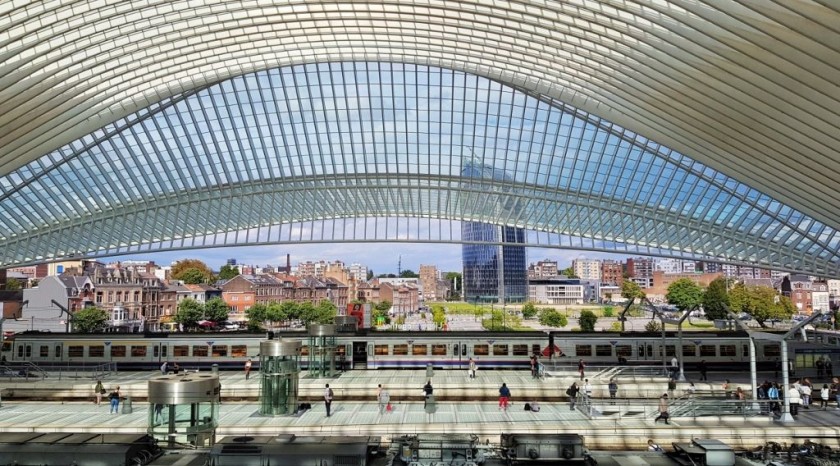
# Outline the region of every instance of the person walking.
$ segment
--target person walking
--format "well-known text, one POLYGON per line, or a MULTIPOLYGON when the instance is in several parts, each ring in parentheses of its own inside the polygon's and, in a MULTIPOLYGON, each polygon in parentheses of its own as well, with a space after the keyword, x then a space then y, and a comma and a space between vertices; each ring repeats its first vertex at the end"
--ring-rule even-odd
POLYGON ((812 386, 809 380, 807 378, 805 382, 799 388, 801 396, 801 405, 806 409, 810 409, 812 392, 812 386))
POLYGON ((789 397, 790 411, 790 415, 794 416, 798 415, 799 407, 802 400, 800 391, 792 384, 789 389, 790 391, 789 397))
POLYGON ((670 366, 671 377, 673 380, 677 380, 678 376, 679 369, 678 360, 676 356, 671 357, 670 366))
POLYGON ((472 357, 469 360, 469 370, 471 380, 476 378, 476 371, 477 367, 475 362, 472 357))
POLYGON ((583 386, 583 391, 585 399, 588 403, 591 399, 592 395, 592 387, 588 379, 585 379, 585 382, 583 386))
POLYGON ((388 392, 383 388, 379 383, 377 391, 377 399, 380 416, 385 413, 390 402, 390 396, 388 392))
POLYGON ((586 365, 583 359, 580 359, 578 365, 578 371, 580 376, 580 380, 583 381, 585 376, 585 369, 586 365))
POLYGON ((724 390, 725 398, 727 399, 731 399, 732 397, 732 393, 729 379, 725 379, 724 383, 722 385, 722 389, 724 390))
POLYGON ((735 395, 738 402, 736 409, 737 412, 743 412, 744 410, 746 398, 746 394, 743 389, 739 385, 736 389, 735 395))
POLYGON ((669 424, 669 414, 668 397, 667 392, 660 397, 659 402, 659 416, 656 417, 654 421, 655 422, 662 420, 667 424, 669 424))
POLYGON ((331 406, 334 396, 334 391, 330 388, 329 383, 325 385, 324 397, 326 412, 326 416, 329 417, 331 416, 331 406))
POLYGON ((166 375, 167 373, 167 371, 168 361, 165 361, 161 364, 160 369, 162 375, 166 375))
POLYGON ((611 400, 615 400, 617 393, 618 387, 617 383, 615 379, 611 379, 608 385, 608 389, 611 400))
POLYGON ((576 382, 573 382, 571 386, 566 390, 566 394, 569 398, 570 410, 574 411, 577 398, 579 391, 580 391, 578 387, 576 382))
POLYGON ((120 386, 116 386, 116 387, 109 395, 110 405, 110 409, 109 414, 118 414, 119 410, 120 396, 121 396, 120 391, 120 386))
POLYGON ((499 390, 499 409, 506 411, 508 406, 511 394, 509 389, 506 385, 506 383, 503 383, 499 390))
POLYGON ((824 367, 826 377, 830 379, 833 378, 833 369, 831 359, 830 357, 825 360, 824 367))
POLYGON ((252 366, 252 360, 250 357, 245 363, 244 368, 245 376, 245 380, 248 380, 252 366))
POLYGON ((840 410, 840 379, 836 378, 832 378, 832 383, 830 387, 832 393, 835 400, 837 410, 840 410))
POLYGON ((106 391, 101 381, 102 380, 97 380, 97 381, 94 387, 95 400, 95 404, 98 406, 101 405, 102 396, 106 391))
POLYGON ((532 378, 537 378, 537 364, 536 355, 531 355, 530 360, 531 374, 532 378))
POLYGON ((828 384, 824 384, 820 392, 820 410, 827 410, 830 393, 830 389, 828 384))
POLYGON ((817 373, 817 377, 823 377, 824 369, 824 360, 823 356, 820 356, 815 363, 815 365, 817 373))
POLYGON ((779 402, 780 396, 778 385, 776 383, 772 383, 767 390, 767 395, 770 402, 770 410, 775 412, 776 411, 781 411, 779 402))
POLYGON ((700 373, 700 380, 703 381, 707 381, 707 365, 705 360, 701 360, 698 364, 698 368, 700 373))

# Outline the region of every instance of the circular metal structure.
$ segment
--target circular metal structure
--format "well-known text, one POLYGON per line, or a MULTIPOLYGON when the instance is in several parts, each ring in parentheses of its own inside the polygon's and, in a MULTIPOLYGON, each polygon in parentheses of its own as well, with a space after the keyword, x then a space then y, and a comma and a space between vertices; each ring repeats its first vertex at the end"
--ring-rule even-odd
POLYGON ((260 356, 274 357, 289 356, 300 356, 302 342, 298 340, 268 340, 260 342, 260 356))
POLYGON ((308 329, 308 335, 315 337, 332 336, 336 335, 336 324, 311 324, 308 329))
POLYGON ((194 403, 214 402, 218 400, 218 388, 220 384, 218 375, 210 374, 195 373, 180 375, 162 375, 151 378, 148 382, 148 399, 150 404, 171 405, 188 405, 194 403))

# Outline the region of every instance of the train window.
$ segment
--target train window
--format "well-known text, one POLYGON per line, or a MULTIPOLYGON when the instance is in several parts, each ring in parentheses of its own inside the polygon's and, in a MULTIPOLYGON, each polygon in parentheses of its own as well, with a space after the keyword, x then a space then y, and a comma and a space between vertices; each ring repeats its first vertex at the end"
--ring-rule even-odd
POLYGON ((377 355, 388 355, 389 353, 389 346, 387 345, 375 345, 374 348, 374 354, 377 355))
POLYGON ((764 349, 764 357, 780 357, 781 355, 780 345, 776 344, 765 344, 764 349))
POLYGON ((82 346, 69 346, 68 349, 68 357, 73 358, 79 358, 84 357, 84 347, 82 346))
POLYGON ((532 347, 532 354, 539 355, 540 353, 540 345, 538 344, 533 344, 532 347))
POLYGON ((837 345, 838 340, 837 339, 836 337, 829 337, 828 339, 828 343, 831 345, 837 345))
POLYGON ((208 356, 208 347, 203 345, 194 345, 192 348, 192 356, 195 357, 204 357, 208 356))
POLYGON ((247 346, 245 345, 232 345, 231 348, 231 356, 234 357, 246 357, 247 355, 247 346))
POLYGON ((439 356, 446 356, 448 353, 447 349, 447 345, 443 344, 433 344, 432 347, 432 355, 439 356))
POLYGON ((482 356, 489 355, 489 345, 485 345, 481 344, 483 345, 474 345, 473 350, 473 354, 477 356, 482 356))
POLYGON ((632 346, 630 345, 617 345, 616 348, 616 356, 620 356, 626 358, 631 357, 632 355, 632 346))
POLYGON ((743 344, 742 347, 742 355, 746 357, 747 356, 750 354, 749 351, 748 345, 747 344, 743 344))
POLYGON ((595 348, 595 352, 596 356, 608 356, 606 357, 612 356, 612 346, 610 345, 596 345, 595 348))
POLYGON ((159 346, 153 346, 153 358, 158 358, 159 356, 159 346))
POLYGON ((161 356, 165 358, 168 357, 168 346, 164 345, 162 345, 161 348, 161 356))
POLYGON ((513 355, 516 356, 527 356, 529 355, 528 350, 528 345, 526 344, 514 344, 513 347, 513 355))
POLYGON ((97 345, 93 346, 88 347, 88 356, 91 357, 104 357, 105 354, 103 345, 97 345))
POLYGON ((713 345, 700 345, 700 356, 703 357, 715 357, 716 355, 716 347, 713 345))
POLYGON ((19 358, 23 358, 23 352, 24 348, 22 344, 21 346, 18 346, 18 352, 17 357, 19 358))
POLYGON ((408 345, 406 344, 395 344, 397 345, 393 345, 393 355, 407 355, 408 353, 408 345))
POLYGON ((415 355, 427 355, 428 353, 428 349, 427 345, 412 345, 412 354, 415 355))
POLYGON ((41 345, 39 348, 39 357, 44 358, 50 357, 49 356, 49 346, 47 345, 41 345))
MULTIPOLYGON (((665 346, 666 356, 675 356, 675 346, 673 345, 667 345, 665 346)), ((662 347, 660 344, 659 347, 658 345, 660 357, 662 354, 662 347)))
POLYGON ((577 357, 578 356, 591 356, 592 354, 592 347, 589 345, 575 345, 575 349, 577 357))
POLYGON ((26 352, 26 358, 30 358, 32 354, 32 347, 31 345, 27 345, 25 346, 26 352))
POLYGON ((186 345, 177 345, 173 346, 173 356, 178 357, 188 357, 189 355, 189 347, 186 345))
POLYGON ((301 356, 308 356, 309 354, 309 347, 307 346, 302 346, 301 349, 301 356))
POLYGON ((462 356, 466 356, 467 354, 467 345, 465 344, 463 344, 461 348, 461 354, 462 356))
POLYGON ((735 356, 737 355, 736 346, 734 345, 720 345, 720 356, 735 356))
POLYGON ((684 344, 682 348, 682 355, 685 356, 692 356, 690 357, 696 356, 696 345, 692 344, 684 344))
POLYGON ((509 348, 508 350, 508 345, 504 344, 500 344, 496 345, 493 345, 493 354, 497 356, 507 356, 508 354, 509 348))
POLYGON ((126 346, 122 345, 114 345, 116 346, 111 346, 111 357, 125 357, 126 355, 126 346))
POLYGON ((226 357, 228 354, 228 346, 226 345, 213 345, 212 348, 212 356, 215 357, 226 357))
POLYGON ((60 345, 56 345, 55 348, 55 357, 57 358, 61 358, 62 356, 62 346, 60 345))
POLYGON ((147 355, 147 346, 131 346, 131 357, 146 357, 147 355))

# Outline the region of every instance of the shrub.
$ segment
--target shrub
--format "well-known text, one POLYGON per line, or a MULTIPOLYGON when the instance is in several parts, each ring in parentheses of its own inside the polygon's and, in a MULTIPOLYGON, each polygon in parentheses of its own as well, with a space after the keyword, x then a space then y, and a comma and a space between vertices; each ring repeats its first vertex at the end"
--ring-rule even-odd
POLYGON ((607 306, 603 308, 603 316, 606 317, 613 317, 614 315, 614 308, 611 306, 607 306))
POLYGON ((582 330, 588 332, 593 332, 597 321, 597 316, 591 311, 587 310, 583 310, 580 314, 579 320, 579 324, 582 330))
POLYGON ((653 320, 650 320, 645 326, 645 330, 648 332, 656 332, 661 331, 662 327, 661 327, 660 323, 653 320))

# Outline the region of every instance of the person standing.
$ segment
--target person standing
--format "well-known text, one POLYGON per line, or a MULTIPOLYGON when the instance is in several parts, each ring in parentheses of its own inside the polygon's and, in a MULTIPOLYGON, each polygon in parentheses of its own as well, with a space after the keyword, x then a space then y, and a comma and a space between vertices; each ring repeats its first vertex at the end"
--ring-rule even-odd
POLYGON ((469 366, 470 378, 475 379, 476 377, 476 369, 477 369, 475 361, 471 357, 469 360, 469 366))
POLYGON ((169 362, 165 361, 161 364, 160 369, 162 375, 166 375, 167 373, 167 369, 168 363, 169 362))
POLYGON ((566 390, 566 394, 569 398, 570 410, 574 411, 577 397, 580 390, 574 381, 571 386, 566 390))
POLYGON ((836 404, 836 409, 840 411, 840 379, 836 378, 833 378, 830 388, 835 400, 836 404))
POLYGON ((611 379, 608 385, 608 389, 611 400, 615 400, 617 393, 618 387, 617 383, 615 379, 611 379))
POLYGON ((679 366, 678 360, 676 356, 673 356, 670 361, 671 367, 671 378, 675 380, 678 378, 679 366))
POLYGON ((667 392, 660 397, 659 402, 659 416, 653 421, 656 422, 663 419, 666 424, 669 424, 669 416, 668 409, 669 411, 668 402, 668 397, 667 392))
POLYGON ((824 367, 826 377, 830 379, 833 378, 833 369, 831 359, 830 357, 825 360, 824 367))
POLYGON ((722 385, 722 389, 724 390, 725 398, 727 399, 731 399, 732 397, 732 393, 729 379, 725 379, 724 383, 722 385))
POLYGON ((830 395, 830 389, 828 384, 824 384, 820 392, 820 410, 827 410, 828 402, 830 395))
POLYGON ((817 373, 817 377, 821 377, 823 376, 824 368, 824 360, 823 356, 820 356, 815 363, 817 373))
POLYGON ((116 386, 116 387, 109 395, 110 405, 110 409, 109 414, 118 414, 119 410, 120 396, 121 396, 120 391, 120 386, 116 386))
POLYGON ((800 385, 799 389, 801 396, 801 405, 806 409, 810 409, 812 390, 812 386, 809 380, 806 378, 804 383, 800 385))
POLYGON ((425 409, 430 398, 433 394, 433 388, 430 380, 428 380, 426 384, 425 384, 423 388, 424 394, 424 407, 425 409))
POLYGON ((580 377, 580 381, 584 381, 585 371, 585 367, 586 365, 583 359, 580 359, 578 365, 578 370, 580 377))
POLYGON ((326 412, 326 416, 329 417, 331 416, 331 406, 333 399, 334 395, 333 391, 327 383, 325 386, 324 397, 326 412))
POLYGON ((700 380, 703 381, 707 381, 707 365, 705 360, 701 360, 698 364, 698 368, 700 373, 700 380))
POLYGON ((802 401, 800 392, 795 385, 791 385, 789 389, 790 391, 789 397, 790 411, 790 415, 794 416, 798 415, 799 407, 802 401))
POLYGON ((583 386, 584 399, 588 402, 591 400, 592 394, 592 387, 588 379, 585 379, 585 382, 583 386))
POLYGON ((536 355, 531 355, 530 360, 531 374, 532 378, 537 378, 537 366, 536 355))
POLYGON ((248 380, 252 366, 252 360, 253 359, 249 358, 248 359, 245 363, 244 367, 245 375, 245 379, 248 380))
POLYGON ((97 380, 97 381, 94 388, 95 398, 95 403, 98 407, 101 403, 102 396, 106 391, 101 381, 102 380, 97 380))
POLYGON ((499 410, 506 410, 508 406, 511 394, 509 389, 506 385, 506 383, 503 383, 499 390, 499 410))
POLYGON ((380 415, 384 414, 390 401, 390 397, 388 392, 379 383, 377 391, 377 399, 379 411, 380 415))

